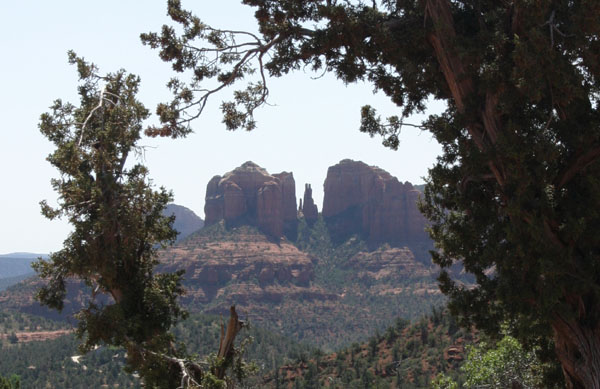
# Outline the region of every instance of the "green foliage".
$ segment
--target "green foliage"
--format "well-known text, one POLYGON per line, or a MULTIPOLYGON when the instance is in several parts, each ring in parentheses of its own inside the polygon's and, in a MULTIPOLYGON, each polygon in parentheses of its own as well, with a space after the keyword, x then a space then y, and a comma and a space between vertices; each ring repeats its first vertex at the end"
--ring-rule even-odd
POLYGON ((301 220, 298 227, 298 236, 295 242, 296 246, 301 250, 309 253, 320 259, 316 267, 316 279, 318 283, 328 286, 338 287, 342 286, 352 273, 349 269, 344 269, 344 263, 354 255, 361 251, 368 251, 365 241, 358 237, 354 236, 344 242, 338 243, 333 242, 324 220, 320 214, 318 219, 313 226, 309 226, 304 219, 301 220))
POLYGON ((461 368, 467 376, 465 384, 468 387, 485 385, 496 389, 518 386, 525 388, 541 387, 541 367, 533 352, 525 352, 515 338, 506 336, 496 344, 495 348, 489 349, 485 343, 469 348, 467 354, 467 360, 461 368))
POLYGON ((18 342, 18 338, 15 332, 13 332, 9 335, 8 339, 11 344, 16 344, 18 342))
POLYGON ((16 375, 12 375, 9 377, 4 377, 0 374, 0 389, 19 389, 21 388, 21 384, 20 377, 16 375))
POLYGON ((434 389, 459 389, 459 385, 449 377, 444 375, 445 374, 441 373, 436 376, 436 377, 431 383, 431 388, 434 389))
MULTIPOLYGON (((99 387, 103 385, 125 387, 140 387, 141 383, 139 379, 123 371, 126 362, 123 349, 104 345, 84 355, 80 354, 77 348, 77 339, 72 334, 57 339, 39 342, 21 343, 8 347, 2 347, 0 354, 0 374, 17 373, 21 378, 22 386, 26 388, 51 387, 60 388, 99 387), (71 357, 80 355, 77 364, 71 357)), ((241 386, 260 387, 262 382, 262 376, 274 370, 276 366, 281 366, 292 362, 302 354, 309 355, 314 349, 303 345, 264 329, 252 326, 242 335, 246 339, 240 347, 240 353, 243 357, 242 363, 233 369, 248 376, 243 378, 244 382, 241 386)), ((187 350, 197 354, 196 359, 209 362, 209 356, 214 350, 218 350, 221 318, 192 313, 189 318, 180 322, 173 330, 176 340, 186 345, 187 350)), ((52 328, 56 323, 51 322, 47 325, 40 324, 40 328, 52 328)))
MULTIPOLYGON (((315 266, 315 283, 339 294, 344 294, 344 301, 349 307, 362 308, 355 311, 345 311, 337 313, 324 330, 347 334, 339 342, 321 343, 316 344, 330 351, 347 345, 351 341, 364 339, 377 331, 392 325, 399 315, 405 319, 411 320, 419 318, 426 314, 434 307, 444 304, 444 297, 439 295, 424 295, 417 298, 412 291, 419 284, 434 284, 434 277, 413 278, 404 280, 394 276, 390 279, 374 280, 366 278, 357 282, 356 275, 357 269, 347 265, 350 258, 362 251, 369 251, 366 242, 356 235, 338 244, 332 240, 322 216, 310 227, 302 220, 298 228, 298 238, 295 243, 297 247, 319 259, 315 266), (403 293, 382 295, 377 293, 378 285, 392 285, 396 288, 406 288, 403 293), (365 327, 363 331, 358 333, 359 327, 365 327)), ((313 342, 319 338, 319 333, 310 337, 313 342)))
POLYGON ((383 334, 376 334, 362 344, 356 343, 349 347, 337 351, 335 355, 320 355, 313 353, 308 359, 298 360, 290 366, 284 367, 278 376, 286 377, 286 369, 295 373, 299 370, 303 373, 294 380, 294 386, 302 388, 318 385, 336 388, 420 388, 438 384, 438 388, 455 389, 459 386, 447 386, 453 384, 458 385, 464 381, 464 374, 459 369, 462 363, 463 354, 459 352, 454 358, 445 359, 445 352, 452 346, 462 351, 464 345, 475 343, 475 337, 467 331, 460 330, 451 335, 448 331, 454 319, 446 312, 439 311, 434 325, 433 314, 411 323, 399 318, 394 325, 387 328, 383 334), (422 328, 428 328, 428 332, 437 340, 434 345, 421 341, 422 328), (439 377, 430 382, 431 378, 439 373, 439 377), (443 371, 446 375, 442 376, 443 371))
POLYGON ((8 347, 3 347, 0 353, 0 375, 19 374, 23 388, 78 388, 85 387, 98 388, 104 385, 124 387, 140 387, 140 380, 130 374, 126 374, 123 370, 125 363, 124 350, 103 346, 84 355, 78 352, 78 341, 74 335, 67 335, 56 339, 23 343, 8 347), (77 363, 71 358, 75 356, 80 356, 77 363))
POLYGON ((149 385, 158 384, 166 388, 179 379, 169 359, 156 363, 162 354, 179 354, 171 346, 170 327, 186 314, 175 301, 183 292, 180 282, 182 273, 170 274, 153 274, 157 249, 175 240, 176 234, 172 227, 173 217, 164 217, 161 213, 173 196, 162 187, 158 192, 152 189, 147 170, 142 164, 127 165, 128 157, 139 149, 137 145, 144 121, 150 114, 136 98, 140 79, 122 70, 105 76, 98 75, 97 68, 71 52, 68 61, 78 67, 80 107, 56 99, 49 112, 41 115, 40 130, 57 148, 47 159, 61 174, 51 182, 58 195, 58 207, 54 208, 42 201, 42 212, 47 218, 66 217, 74 229, 65 241, 63 249, 52 254, 48 260, 40 259, 34 266, 40 277, 48 280, 48 284, 40 289, 37 297, 42 304, 61 311, 69 278, 78 278, 93 290, 92 297, 78 314, 77 336, 83 337, 82 351, 88 351, 101 344, 108 344, 127 348, 129 368, 141 372, 149 385), (100 292, 109 295, 112 301, 108 304, 95 298, 100 292), (161 381, 154 381, 160 375, 161 381))
MULTIPOLYGON (((503 388, 515 387, 522 388, 542 388, 561 387, 565 385, 560 382, 551 383, 547 381, 545 371, 554 367, 541 362, 535 352, 524 350, 522 345, 514 338, 507 335, 497 342, 494 347, 490 347, 487 343, 483 342, 468 347, 467 359, 460 369, 464 375, 465 381, 463 387, 470 388, 476 387, 503 388)), ((458 389, 459 385, 451 378, 443 374, 439 374, 434 381, 433 388, 440 389, 458 389)))
MULTIPOLYGON (((291 340, 291 338, 279 335, 267 329, 256 326, 251 323, 244 335, 245 339, 241 352, 247 362, 253 362, 260 367, 260 374, 272 371, 276 365, 282 365, 296 359, 299 355, 311 353, 315 348, 291 340)), ((199 353, 204 356, 205 350, 218 350, 220 327, 222 319, 211 315, 197 314, 190 314, 190 317, 178 324, 173 330, 176 340, 186 344, 188 351, 199 353)))

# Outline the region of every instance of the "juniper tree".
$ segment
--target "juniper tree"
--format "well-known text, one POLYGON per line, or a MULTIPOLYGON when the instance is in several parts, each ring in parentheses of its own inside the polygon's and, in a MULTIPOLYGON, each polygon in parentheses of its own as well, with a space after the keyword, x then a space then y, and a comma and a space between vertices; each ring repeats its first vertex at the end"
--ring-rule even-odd
POLYGON ((459 261, 476 279, 473 289, 454 282, 445 271, 440 278, 441 290, 450 297, 450 307, 462 320, 494 334, 503 321, 513 322, 513 334, 526 344, 547 343, 551 338, 569 388, 600 388, 600 234, 600 163, 600 3, 594 0, 399 0, 370 1, 312 0, 242 0, 254 8, 260 34, 211 28, 192 13, 181 8, 179 0, 169 0, 168 13, 181 30, 165 25, 160 33, 142 34, 142 42, 160 50, 161 59, 171 62, 175 72, 187 75, 169 82, 175 98, 157 107, 162 124, 149 129, 148 134, 177 137, 187 134, 211 95, 244 79, 251 82, 221 106, 227 129, 254 129, 253 111, 268 100, 268 76, 280 77, 303 67, 335 74, 342 82, 369 81, 398 105, 399 115, 382 120, 373 107, 362 107, 360 131, 382 135, 386 146, 398 148, 398 136, 408 115, 424 110, 430 97, 444 101, 448 109, 416 125, 432 133, 444 150, 429 174, 422 210, 431 221, 431 234, 438 248, 432 259, 444 269, 459 261))
MULTIPOLYGON (((34 266, 46 283, 37 294, 40 303, 62 311, 69 282, 84 282, 92 293, 76 316, 78 320, 77 335, 84 340, 80 347, 84 353, 99 345, 123 347, 127 352, 127 369, 137 371, 149 387, 223 387, 226 369, 231 366, 235 355, 233 340, 241 326, 233 309, 228 328, 213 366, 203 366, 189 356, 182 345, 177 345, 170 330, 177 321, 186 317, 186 312, 178 305, 177 298, 184 292, 181 283, 183 271, 172 273, 156 273, 157 251, 174 242, 177 233, 173 228, 174 217, 163 216, 164 207, 172 200, 172 194, 163 188, 155 190, 148 175, 148 169, 140 163, 128 163, 129 156, 142 150, 138 144, 143 130, 143 122, 150 113, 136 98, 140 81, 138 77, 127 73, 123 70, 100 77, 97 67, 70 52, 69 62, 77 66, 80 82, 79 88, 80 106, 55 100, 50 112, 42 114, 39 129, 56 147, 47 159, 61 174, 51 183, 58 196, 58 207, 52 207, 42 201, 42 213, 49 219, 65 216, 73 228, 61 250, 51 254, 48 260, 40 259, 34 266)), ((243 368, 243 362, 237 361, 236 367, 243 368)))

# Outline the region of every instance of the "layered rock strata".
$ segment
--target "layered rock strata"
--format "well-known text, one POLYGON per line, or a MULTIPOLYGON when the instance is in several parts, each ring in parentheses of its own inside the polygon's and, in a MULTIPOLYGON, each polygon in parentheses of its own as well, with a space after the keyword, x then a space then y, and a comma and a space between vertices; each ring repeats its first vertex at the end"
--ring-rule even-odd
MULTIPOLYGON (((356 275, 357 279, 390 280, 399 282, 405 280, 419 278, 433 278, 439 270, 437 267, 427 267, 415 260, 414 254, 407 247, 402 248, 381 248, 375 251, 369 252, 360 252, 351 257, 343 266, 354 270, 356 275)), ((437 290, 435 283, 431 286, 437 290)))
POLYGON ((210 225, 224 219, 228 226, 245 224, 254 225, 269 236, 280 239, 284 234, 295 234, 297 226, 295 184, 292 173, 283 172, 272 176, 264 169, 250 161, 222 176, 216 176, 211 179, 207 186, 205 206, 205 224, 210 225))
POLYGON ((314 265, 317 260, 285 241, 278 244, 271 243, 264 235, 252 232, 246 227, 241 227, 234 231, 232 236, 215 241, 209 236, 196 235, 183 245, 175 246, 161 253, 159 270, 169 272, 185 269, 185 284, 187 292, 183 300, 186 304, 205 304, 222 297, 228 301, 249 302, 264 301, 277 302, 285 297, 298 294, 298 298, 312 296, 319 299, 330 299, 336 296, 311 286, 311 282, 314 278, 314 265))
POLYGON ((296 192, 295 181, 292 172, 283 172, 278 174, 274 174, 273 176, 279 179, 281 183, 283 215, 283 231, 286 236, 292 237, 296 236, 298 224, 296 206, 296 192))

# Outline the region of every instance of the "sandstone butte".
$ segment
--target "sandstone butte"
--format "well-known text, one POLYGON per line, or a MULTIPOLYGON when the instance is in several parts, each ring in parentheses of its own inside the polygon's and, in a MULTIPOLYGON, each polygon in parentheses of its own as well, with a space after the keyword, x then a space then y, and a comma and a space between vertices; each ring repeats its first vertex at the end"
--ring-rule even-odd
POLYGON ((384 242, 395 246, 410 246, 423 242, 431 242, 425 230, 426 220, 416 206, 421 193, 408 182, 402 183, 387 172, 377 167, 368 165, 362 162, 346 159, 329 168, 324 186, 324 201, 322 214, 334 239, 343 240, 354 234, 358 234, 366 239, 371 247, 376 247, 384 242))
POLYGON ((294 235, 297 228, 297 214, 295 188, 295 182, 292 173, 283 172, 278 174, 271 175, 264 169, 249 160, 241 166, 222 176, 217 175, 210 180, 207 186, 205 204, 205 225, 212 225, 223 219, 228 227, 245 224, 256 226, 263 232, 271 237, 279 238, 285 235, 294 235))
MULTIPOLYGON (((385 243, 400 247, 431 242, 425 230, 426 220, 416 206, 421 193, 408 182, 403 183, 382 169, 357 161, 347 159, 329 168, 324 185, 324 201, 322 214, 334 239, 341 242, 356 233, 366 239, 373 248, 385 243)), ((294 175, 286 172, 271 175, 263 168, 250 161, 222 176, 218 175, 212 178, 207 186, 205 206, 206 224, 211 225, 223 219, 228 227, 246 224, 256 226, 264 233, 273 238, 295 237, 299 215, 303 216, 310 226, 318 219, 318 209, 312 197, 311 184, 307 184, 297 212, 294 175)))

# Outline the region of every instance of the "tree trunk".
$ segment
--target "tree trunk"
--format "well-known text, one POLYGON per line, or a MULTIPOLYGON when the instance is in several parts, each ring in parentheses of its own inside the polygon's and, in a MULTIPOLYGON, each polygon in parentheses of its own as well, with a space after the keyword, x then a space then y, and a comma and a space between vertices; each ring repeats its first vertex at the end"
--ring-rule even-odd
MULTIPOLYGON (((224 360, 231 359, 233 355, 234 342, 237 335, 244 326, 245 324, 239 320, 238 316, 235 310, 235 306, 230 306, 230 316, 226 333, 223 324, 221 326, 221 335, 219 349, 217 357, 224 360)), ((228 363, 224 362, 218 367, 214 373, 217 378, 222 379, 224 378, 228 363)))
MULTIPOLYGON (((455 49, 453 40, 457 37, 449 0, 427 0, 425 10, 425 15, 430 18, 433 24, 432 32, 427 37, 432 47, 453 99, 459 112, 464 115, 466 108, 466 101, 474 95, 473 79, 467 74, 466 69, 455 49)), ((479 120, 470 122, 466 128, 471 136, 471 140, 475 143, 479 150, 484 151, 496 142, 500 128, 500 119, 497 111, 498 95, 489 91, 485 94, 485 102, 479 116, 479 120)), ((500 161, 489 160, 488 165, 500 187, 504 186, 505 178, 500 161)))
MULTIPOLYGON (((574 305, 573 313, 579 313, 579 318, 570 318, 557 314, 552 322, 554 334, 556 354, 561 364, 568 388, 600 389, 600 319, 600 307, 585 307, 580 298, 580 303, 574 305)), ((427 37, 436 57, 458 111, 464 114, 467 108, 465 103, 474 95, 474 81, 468 74, 454 45, 456 35, 450 0, 426 0, 425 5, 425 17, 431 19, 432 27, 427 37)), ((497 112, 498 96, 495 91, 488 91, 482 104, 482 109, 472 122, 466 125, 472 140, 481 151, 488 151, 493 147, 502 128, 499 113, 497 112)), ((559 187, 567 182, 580 170, 600 158, 600 148, 594 148, 579 156, 559 178, 559 187)), ((499 186, 504 187, 505 175, 501 160, 488 160, 488 165, 499 186)), ((549 239, 564 247, 550 227, 545 225, 549 239)), ((513 29, 518 29, 519 17, 517 13, 513 18, 513 29)))
POLYGON ((597 320, 591 320, 591 323, 587 323, 583 320, 574 318, 568 318, 561 315, 556 315, 552 323, 554 334, 556 355, 562 367, 567 387, 571 389, 600 389, 600 326, 597 320))

